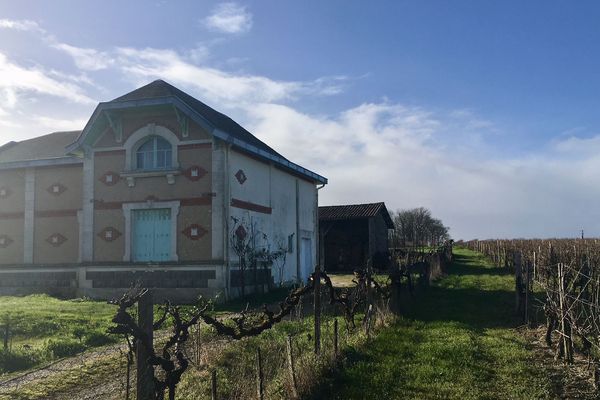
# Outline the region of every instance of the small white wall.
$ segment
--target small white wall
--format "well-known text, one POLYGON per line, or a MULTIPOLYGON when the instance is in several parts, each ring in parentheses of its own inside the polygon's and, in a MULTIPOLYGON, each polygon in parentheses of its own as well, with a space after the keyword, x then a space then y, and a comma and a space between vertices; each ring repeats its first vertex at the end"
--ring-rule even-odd
MULTIPOLYGON (((229 152, 229 181, 231 198, 262 206, 271 208, 270 214, 230 206, 229 215, 243 221, 246 226, 254 225, 256 230, 267 235, 267 241, 263 240, 262 235, 257 235, 256 245, 268 247, 273 252, 281 246, 288 249, 288 237, 292 234, 292 252, 287 252, 282 277, 279 272, 278 261, 272 267, 273 277, 276 284, 280 282, 293 282, 299 278, 304 281, 309 277, 306 271, 298 278, 298 255, 300 239, 304 237, 311 239, 313 267, 316 260, 316 188, 314 184, 303 180, 282 170, 234 151, 229 152), (236 179, 235 175, 241 168, 248 179, 242 184, 236 179), (296 210, 296 191, 298 187, 298 214, 296 210), (298 225, 295 216, 299 216, 298 225)), ((232 264, 237 265, 239 259, 230 247, 229 259, 232 264)), ((232 232, 228 232, 227 238, 230 239, 232 232)), ((230 229, 234 225, 230 220, 230 229)))
POLYGON ((230 155, 229 159, 230 165, 230 174, 229 178, 231 183, 231 197, 235 199, 246 201, 265 206, 270 206, 270 166, 234 151, 230 151, 230 155), (240 170, 246 175, 247 179, 243 184, 239 183, 235 176, 240 170))
POLYGON ((317 262, 317 237, 318 211, 317 190, 314 184, 307 182, 303 180, 299 180, 298 189, 299 187, 299 229, 300 238, 311 239, 311 251, 312 265, 307 269, 301 271, 301 280, 306 281, 312 272, 317 262))

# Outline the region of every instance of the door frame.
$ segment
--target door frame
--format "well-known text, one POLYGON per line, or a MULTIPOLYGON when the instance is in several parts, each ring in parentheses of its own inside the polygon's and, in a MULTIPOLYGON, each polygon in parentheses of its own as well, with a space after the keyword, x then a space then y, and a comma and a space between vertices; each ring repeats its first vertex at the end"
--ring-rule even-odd
POLYGON ((316 264, 316 260, 315 253, 313 250, 315 247, 315 242, 314 235, 312 231, 304 230, 300 230, 300 232, 297 251, 298 251, 298 269, 297 267, 298 279, 300 281, 306 281, 311 275, 314 271, 314 268, 316 264), (310 258, 309 262, 310 264, 307 271, 303 271, 303 257, 302 250, 303 248, 302 243, 304 239, 310 240, 310 258), (306 272, 307 276, 302 276, 306 272))
POLYGON ((123 204, 122 207, 125 219, 125 251, 123 261, 128 262, 132 261, 132 248, 133 243, 132 238, 132 215, 134 210, 171 209, 171 257, 169 261, 178 261, 177 246, 177 224, 180 207, 180 201, 167 201, 163 202, 159 201, 147 201, 149 202, 127 203, 123 204))

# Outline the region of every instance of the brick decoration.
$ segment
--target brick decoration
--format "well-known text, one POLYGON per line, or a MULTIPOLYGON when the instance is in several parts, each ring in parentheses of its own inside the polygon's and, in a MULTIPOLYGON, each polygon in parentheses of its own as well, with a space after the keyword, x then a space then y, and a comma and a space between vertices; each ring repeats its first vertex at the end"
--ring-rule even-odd
POLYGON ((6 213, 0 213, 0 220, 22 219, 24 218, 24 212, 10 212, 6 213))
POLYGON ((243 170, 242 171, 241 169, 236 172, 235 176, 239 183, 243 185, 247 180, 248 179, 246 175, 243 170))
POLYGON ((5 248, 11 245, 14 241, 12 238, 7 235, 3 234, 1 235, 0 236, 0 248, 5 248))
MULTIPOLYGON (((273 283, 271 269, 266 269, 261 268, 254 271, 250 273, 246 270, 244 274, 244 279, 246 287, 257 284, 264 284, 273 283)), ((241 272, 238 270, 230 270, 230 283, 232 287, 241 287, 241 272)))
POLYGON ((197 181, 203 178, 208 172, 203 168, 199 166, 191 166, 184 171, 183 174, 186 178, 193 182, 197 181))
POLYGON ((257 204, 233 198, 232 197, 231 202, 231 206, 238 208, 262 213, 267 214, 272 214, 272 208, 270 207, 264 206, 257 204))
POLYGON ((67 187, 59 183, 55 183, 48 187, 47 190, 51 195, 59 196, 64 193, 67 189, 67 187))
POLYGON ((234 232, 236 236, 239 240, 242 240, 246 238, 247 234, 247 232, 243 225, 239 225, 235 232, 234 232))
POLYGON ((39 271, 13 272, 6 272, 2 273, 2 279, 0 279, 0 287, 33 288, 44 288, 44 292, 57 288, 70 288, 73 280, 74 282, 77 278, 76 272, 45 272, 37 270, 39 271))
POLYGON ((116 184, 120 181, 121 178, 119 174, 112 171, 108 171, 103 175, 98 180, 107 186, 112 186, 116 184))
MULTIPOLYGON (((184 271, 169 269, 171 270, 135 271, 86 271, 85 276, 87 280, 92 280, 93 288, 129 288, 136 284, 150 288, 207 288, 209 280, 216 280, 216 270, 184 271)), ((0 286, 2 285, 2 281, 0 281, 0 286)))
POLYGON ((201 226, 197 224, 192 224, 183 230, 182 233, 191 240, 198 240, 208 233, 206 229, 201 226))
POLYGON ((8 197, 12 194, 12 190, 9 187, 3 186, 1 187, 0 188, 0 199, 3 199, 8 197))
MULTIPOLYGON (((155 196, 148 196, 144 201, 180 201, 180 205, 183 207, 188 206, 193 206, 212 205, 212 198, 216 195, 212 193, 202 193, 202 197, 182 198, 167 198, 159 199, 155 196)), ((118 201, 114 202, 109 201, 105 201, 101 199, 94 199, 94 208, 97 210, 115 210, 122 209, 123 204, 138 202, 139 201, 128 201, 122 202, 118 201)))
POLYGON ((67 238, 61 234, 59 233, 54 233, 46 239, 47 242, 54 247, 59 247, 63 245, 67 240, 67 238))
POLYGON ((123 235, 120 231, 113 227, 106 227, 98 233, 98 237, 107 242, 112 242, 116 240, 123 235))

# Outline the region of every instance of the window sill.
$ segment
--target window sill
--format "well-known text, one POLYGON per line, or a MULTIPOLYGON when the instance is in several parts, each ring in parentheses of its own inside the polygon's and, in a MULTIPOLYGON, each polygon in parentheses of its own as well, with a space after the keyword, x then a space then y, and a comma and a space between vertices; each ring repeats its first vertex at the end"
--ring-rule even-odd
POLYGON ((167 179, 168 184, 175 184, 175 176, 182 174, 181 170, 177 169, 170 169, 168 170, 157 170, 135 171, 124 171, 120 173, 120 176, 125 179, 129 187, 134 187, 136 178, 163 177, 167 179))

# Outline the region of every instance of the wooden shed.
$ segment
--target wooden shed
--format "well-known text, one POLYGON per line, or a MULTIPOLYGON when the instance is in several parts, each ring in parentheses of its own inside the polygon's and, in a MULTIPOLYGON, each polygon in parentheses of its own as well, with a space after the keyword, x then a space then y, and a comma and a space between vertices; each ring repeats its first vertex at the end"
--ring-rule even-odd
POLYGON ((365 267, 370 258, 375 268, 383 268, 387 265, 388 255, 388 232, 395 227, 384 202, 379 203, 327 206, 319 207, 320 258, 325 270, 329 272, 348 272, 365 267))

